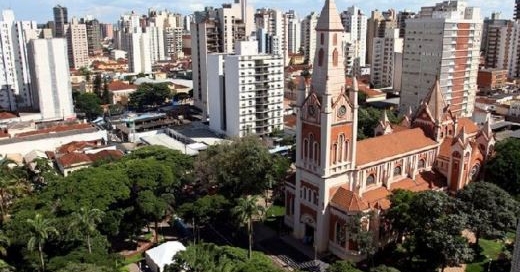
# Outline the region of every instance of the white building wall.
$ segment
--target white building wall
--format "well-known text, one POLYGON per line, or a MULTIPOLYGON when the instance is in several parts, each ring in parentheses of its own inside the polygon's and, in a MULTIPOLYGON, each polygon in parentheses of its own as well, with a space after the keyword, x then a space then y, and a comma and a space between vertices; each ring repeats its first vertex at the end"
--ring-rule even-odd
POLYGON ((366 51, 367 19, 366 15, 356 6, 351 6, 348 10, 341 13, 342 22, 345 28, 345 31, 351 34, 352 42, 356 48, 356 53, 354 62, 356 67, 362 67, 366 66, 366 51))
POLYGON ((89 65, 88 52, 88 46, 86 24, 80 24, 77 18, 72 18, 71 23, 65 25, 65 32, 67 37, 67 41, 69 62, 70 68, 78 69, 82 67, 86 67, 89 65))
POLYGON ((19 108, 28 108, 32 107, 31 88, 26 45, 33 32, 37 30, 36 22, 32 21, 15 21, 15 17, 12 10, 3 10, 0 20, 0 108, 14 111, 19 108))
POLYGON ((72 91, 67 54, 67 45, 65 39, 36 39, 29 42, 29 53, 32 57, 30 60, 30 68, 33 85, 33 103, 40 112, 43 120, 75 118, 72 97, 72 91))
POLYGON ((371 83, 377 88, 381 88, 394 87, 394 79, 397 77, 395 69, 400 69, 396 60, 396 53, 402 53, 403 47, 403 39, 399 37, 399 29, 395 28, 386 30, 385 37, 381 38, 374 38, 373 41, 371 71, 371 83))
POLYGON ((209 125, 211 130, 221 134, 226 134, 226 105, 225 100, 228 94, 225 88, 224 67, 224 61, 226 54, 215 53, 207 55, 208 69, 208 80, 211 86, 215 86, 215 90, 208 93, 208 104, 210 120, 209 125))
POLYGON ((8 154, 20 154, 23 156, 36 149, 43 151, 55 151, 59 147, 65 144, 69 143, 73 141, 91 141, 96 140, 103 139, 107 142, 107 130, 99 130, 94 132, 80 133, 76 134, 67 136, 39 139, 29 140, 25 141, 13 142, 10 139, 6 140, 0 140, 0 155, 4 156, 8 154))
MULTIPOLYGON (((459 11, 453 11, 445 6, 444 11, 422 12, 423 17, 407 20, 403 54, 403 67, 400 110, 405 111, 411 106, 414 110, 419 106, 420 102, 427 94, 433 85, 436 77, 440 77, 440 85, 447 103, 452 105, 456 114, 471 116, 473 109, 477 87, 476 83, 480 58, 480 47, 482 27, 482 22, 478 11, 471 11, 475 8, 458 7, 459 11), (470 28, 467 45, 463 45, 468 51, 468 60, 465 67, 456 67, 455 63, 457 51, 456 47, 458 32, 458 24, 469 24, 470 28), (452 97, 458 96, 462 93, 453 93, 454 78, 460 78, 460 73, 464 73, 463 101, 459 103, 452 102, 452 97), (460 110, 454 109, 461 106, 460 110)), ((458 1, 451 1, 452 5, 458 1)))
POLYGON ((309 15, 305 17, 301 24, 301 28, 302 34, 301 34, 303 49, 304 47, 304 53, 305 59, 309 61, 309 63, 313 62, 316 49, 316 30, 315 30, 319 15, 318 17, 314 12, 309 15))

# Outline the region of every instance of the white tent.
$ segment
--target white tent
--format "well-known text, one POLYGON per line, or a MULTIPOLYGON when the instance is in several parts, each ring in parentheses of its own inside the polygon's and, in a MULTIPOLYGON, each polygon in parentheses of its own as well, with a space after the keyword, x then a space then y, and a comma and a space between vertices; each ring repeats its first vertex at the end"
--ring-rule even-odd
POLYGON ((181 243, 177 241, 170 241, 153 248, 145 251, 145 257, 147 265, 155 272, 161 272, 166 264, 171 264, 174 256, 180 251, 186 250, 185 246, 181 243))

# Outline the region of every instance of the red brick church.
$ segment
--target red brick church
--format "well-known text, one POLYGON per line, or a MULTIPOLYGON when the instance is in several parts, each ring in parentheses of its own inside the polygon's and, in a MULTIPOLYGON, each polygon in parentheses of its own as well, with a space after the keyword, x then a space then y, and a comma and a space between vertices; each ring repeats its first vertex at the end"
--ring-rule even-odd
POLYGON ((345 226, 351 215, 373 211, 376 216, 363 222, 363 227, 373 231, 375 237, 379 237, 380 227, 378 215, 391 206, 387 196, 395 189, 401 188, 413 191, 434 190, 457 191, 476 178, 495 142, 488 121, 481 130, 468 118, 455 116, 445 102, 437 81, 426 98, 417 110, 406 115, 400 125, 392 125, 384 113, 375 131, 376 137, 357 142, 358 96, 357 80, 353 78, 351 87, 345 84, 344 60, 341 39, 343 28, 334 0, 326 0, 316 27, 317 34, 316 49, 311 85, 302 78, 299 86, 297 122, 297 155, 295 180, 286 183, 286 208, 285 223, 291 227, 296 238, 314 245, 318 252, 329 251, 341 258, 358 260, 362 258, 356 244, 351 240, 345 226))

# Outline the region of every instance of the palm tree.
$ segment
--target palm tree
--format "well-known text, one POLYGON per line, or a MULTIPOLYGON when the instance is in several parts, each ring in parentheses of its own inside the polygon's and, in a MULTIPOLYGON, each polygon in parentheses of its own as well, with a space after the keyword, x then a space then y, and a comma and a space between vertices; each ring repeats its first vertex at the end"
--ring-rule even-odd
POLYGON ((264 207, 258 204, 258 196, 246 196, 248 197, 238 199, 237 206, 233 208, 233 213, 237 218, 241 224, 247 226, 248 238, 249 247, 248 250, 248 258, 250 259, 252 254, 253 232, 253 218, 263 215, 264 211, 265 211, 264 207))
POLYGON ((5 159, 0 162, 0 219, 4 223, 8 216, 8 210, 14 199, 27 193, 30 191, 30 187, 26 179, 22 176, 20 169, 12 169, 10 165, 14 163, 12 160, 5 159))
POLYGON ((31 237, 28 242, 27 246, 30 251, 34 250, 35 246, 38 246, 40 261, 41 271, 43 272, 45 268, 44 258, 43 253, 43 246, 50 234, 54 234, 58 235, 58 232, 56 228, 51 225, 53 224, 52 220, 45 219, 41 214, 37 213, 34 219, 27 219, 27 222, 29 225, 31 237))
POLYGON ((2 230, 1 232, 0 230, 0 255, 5 256, 7 255, 7 248, 10 244, 10 240, 9 239, 2 230))
POLYGON ((82 207, 79 212, 74 212, 72 215, 73 219, 70 225, 70 229, 78 228, 80 232, 85 234, 87 244, 89 253, 90 254, 92 253, 91 246, 91 236, 96 230, 97 224, 101 222, 104 215, 104 212, 98 209, 88 209, 82 207))

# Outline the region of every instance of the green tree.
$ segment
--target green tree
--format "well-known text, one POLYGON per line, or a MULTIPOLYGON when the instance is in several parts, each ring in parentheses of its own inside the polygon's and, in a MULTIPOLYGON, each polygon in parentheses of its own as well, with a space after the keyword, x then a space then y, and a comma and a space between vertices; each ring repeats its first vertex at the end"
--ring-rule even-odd
POLYGON ((363 272, 355 267, 353 264, 347 261, 336 261, 327 268, 326 272, 363 272))
POLYGON ((96 230, 97 224, 101 222, 105 213, 98 209, 89 209, 82 207, 79 211, 72 214, 72 221, 70 225, 70 229, 77 229, 80 233, 85 235, 87 245, 89 254, 93 254, 92 253, 91 237, 96 230))
POLYGON ((129 98, 131 106, 141 110, 149 107, 153 107, 162 105, 166 100, 172 97, 171 91, 167 83, 152 84, 150 83, 142 83, 135 92, 131 93, 129 98))
POLYGON ((54 226, 52 221, 44 218, 41 214, 37 213, 33 219, 27 219, 27 223, 29 227, 30 238, 27 243, 27 247, 30 251, 34 250, 36 246, 39 253, 41 272, 45 271, 45 265, 43 247, 45 243, 49 237, 49 235, 54 234, 58 235, 58 232, 54 226))
POLYGON ((258 204, 259 200, 258 196, 248 196, 243 198, 239 198, 237 202, 237 206, 233 208, 233 213, 240 223, 246 226, 248 235, 248 258, 251 258, 252 251, 253 237, 253 219, 256 217, 262 216, 264 212, 264 207, 258 204))
POLYGON ((518 204, 508 193, 497 186, 493 184, 485 182, 474 182, 457 192, 456 198, 460 201, 460 209, 468 215, 470 229, 474 232, 476 239, 475 246, 479 247, 479 238, 483 235, 494 237, 504 236, 506 232, 516 225, 516 217, 519 211, 518 204))
POLYGON ((257 137, 249 136, 229 143, 212 146, 198 156, 195 163, 195 177, 198 187, 205 188, 208 192, 216 189, 228 199, 233 199, 248 195, 257 195, 262 194, 272 185, 280 181, 285 177, 289 164, 281 164, 277 157, 270 154, 265 144, 260 141, 257 137))
POLYGON ((495 156, 485 165, 485 180, 494 183, 518 199, 520 196, 520 140, 511 138, 497 143, 495 149, 495 156))
POLYGON ((385 265, 381 265, 371 269, 370 272, 401 272, 397 269, 392 267, 389 267, 385 265))
POLYGON ((0 255, 5 256, 7 255, 7 249, 10 244, 10 240, 8 236, 2 231, 0 231, 0 255))
POLYGON ((90 69, 87 67, 84 66, 79 68, 79 71, 82 76, 85 76, 86 81, 89 82, 91 77, 92 71, 91 73, 90 69))
POLYGON ((88 263, 71 263, 73 262, 69 263, 64 267, 56 271, 59 272, 113 272, 115 271, 111 269, 106 267, 88 263))
POLYGON ((154 222, 154 229, 155 233, 154 238, 154 243, 158 243, 158 239, 159 223, 164 217, 168 208, 168 204, 165 199, 161 198, 160 196, 156 196, 151 190, 146 190, 139 193, 137 199, 137 205, 140 213, 148 220, 154 222))
POLYGON ((102 95, 101 91, 102 85, 103 80, 101 74, 100 75, 99 73, 95 75, 93 82, 93 91, 100 100, 102 99, 102 95))
POLYGON ((180 216, 186 220, 192 220, 195 233, 194 238, 198 236, 200 232, 200 228, 205 226, 210 223, 216 221, 218 216, 221 214, 224 208, 229 205, 229 202, 224 196, 216 194, 218 195, 207 195, 201 198, 198 198, 195 202, 191 202, 185 203, 178 208, 177 212, 180 216))
POLYGON ((11 167, 13 162, 10 160, 3 160, 0 164, 0 211, 1 221, 4 222, 7 220, 9 214, 9 210, 12 205, 16 199, 29 193, 30 191, 30 187, 24 175, 24 171, 16 167, 11 167))
POLYGON ((387 212, 386 217, 390 222, 394 230, 397 231, 398 237, 397 241, 400 242, 402 241, 404 236, 410 232, 414 227, 414 221, 410 214, 413 207, 412 202, 416 193, 406 190, 398 189, 393 191, 389 198, 391 205, 387 212))
POLYGON ((104 104, 112 104, 112 97, 110 94, 108 80, 109 79, 105 78, 103 80, 103 88, 102 99, 104 104))
POLYGON ((81 93, 77 98, 75 102, 75 106, 78 111, 85 114, 87 118, 87 119, 92 120, 102 115, 103 111, 100 105, 101 101, 97 95, 92 93, 81 93))

